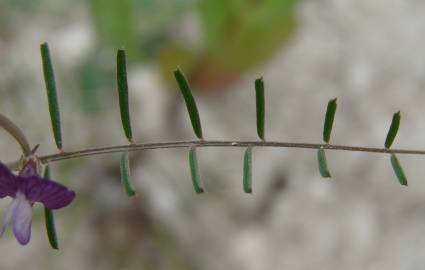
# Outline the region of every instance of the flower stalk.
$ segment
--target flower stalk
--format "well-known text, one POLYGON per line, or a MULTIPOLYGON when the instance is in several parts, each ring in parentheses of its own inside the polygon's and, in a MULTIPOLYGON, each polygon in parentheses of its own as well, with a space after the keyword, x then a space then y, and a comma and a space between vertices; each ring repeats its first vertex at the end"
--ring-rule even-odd
POLYGON ((19 127, 15 125, 12 121, 2 114, 0 114, 0 126, 5 130, 12 136, 13 136, 20 146, 24 155, 29 157, 32 153, 32 149, 31 151, 30 145, 24 134, 19 127))

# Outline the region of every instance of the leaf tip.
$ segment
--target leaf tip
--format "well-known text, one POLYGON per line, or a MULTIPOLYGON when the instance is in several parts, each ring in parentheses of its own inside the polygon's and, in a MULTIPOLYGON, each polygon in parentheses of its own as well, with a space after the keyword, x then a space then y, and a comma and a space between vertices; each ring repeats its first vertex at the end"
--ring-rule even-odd
POLYGON ((177 65, 174 71, 173 72, 174 75, 177 80, 181 78, 185 79, 185 76, 180 66, 181 65, 177 65))
POLYGON ((117 56, 118 58, 122 58, 126 56, 125 54, 126 54, 125 50, 124 48, 121 48, 117 49, 117 56))

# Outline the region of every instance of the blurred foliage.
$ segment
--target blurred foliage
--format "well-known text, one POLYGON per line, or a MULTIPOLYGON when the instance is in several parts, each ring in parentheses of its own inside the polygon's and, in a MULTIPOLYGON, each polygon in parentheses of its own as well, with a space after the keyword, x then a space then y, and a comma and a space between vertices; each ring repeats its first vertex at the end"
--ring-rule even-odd
POLYGON ((178 64, 184 69, 193 84, 207 87, 224 85, 235 80, 244 72, 270 59, 288 40, 296 28, 296 4, 301 0, 201 0, 197 1, 185 0, 123 0, 119 1, 109 0, 91 0, 90 4, 94 22, 97 30, 99 42, 102 46, 106 44, 115 49, 124 46, 128 53, 130 61, 141 60, 159 60, 160 69, 165 80, 173 80, 172 72, 178 64), (183 16, 194 13, 199 20, 201 31, 201 45, 199 49, 182 37, 184 30, 181 26, 183 16))
POLYGON ((114 49, 124 47, 129 55, 134 59, 149 58, 155 55, 155 51, 161 44, 167 35, 167 28, 172 25, 176 18, 187 6, 187 0, 122 0, 118 1, 114 0, 89 0, 94 23, 97 31, 100 44, 108 45, 114 48, 114 49))
POLYGON ((128 55, 128 62, 143 61, 148 61, 157 57, 159 48, 165 44, 168 34, 167 30, 182 10, 187 8, 187 0, 122 0, 118 1, 112 0, 91 0, 88 1, 96 34, 97 42, 96 46, 79 68, 80 94, 81 105, 85 112, 92 115, 103 111, 105 99, 100 97, 113 93, 110 88, 115 86, 115 68, 111 51, 120 48, 125 48, 128 55))
POLYGON ((79 103, 83 110, 88 114, 95 114, 105 109, 104 103, 106 102, 104 98, 110 92, 110 88, 116 84, 113 74, 114 73, 113 64, 107 65, 102 53, 96 52, 87 57, 84 62, 81 63, 78 74, 79 78, 79 103))
POLYGON ((163 69, 164 76, 169 79, 168 71, 178 64, 175 60, 179 60, 185 64, 184 70, 188 70, 190 81, 196 84, 206 87, 222 86, 237 79, 242 73, 270 59, 288 40, 296 28, 295 8, 299 0, 269 0, 265 1, 257 0, 200 0, 198 7, 203 33, 203 47, 198 51, 188 48, 184 49, 168 48, 160 59, 163 69), (181 59, 190 52, 196 56, 190 56, 191 63, 181 59), (178 56, 173 56, 170 50, 180 52, 178 56))
POLYGON ((134 52, 137 45, 135 42, 135 37, 137 36, 136 29, 136 17, 133 0, 122 0, 118 1, 112 0, 91 0, 90 3, 94 21, 97 31, 100 44, 107 44, 115 48, 118 48, 125 45, 128 51, 134 52))
POLYGON ((294 29, 295 23, 294 8, 298 0, 270 0, 266 1, 256 0, 204 0, 200 2, 200 10, 201 18, 204 28, 206 53, 212 57, 216 62, 224 68, 234 71, 239 71, 253 66, 271 56, 276 50, 282 46, 282 42, 286 40, 294 29))

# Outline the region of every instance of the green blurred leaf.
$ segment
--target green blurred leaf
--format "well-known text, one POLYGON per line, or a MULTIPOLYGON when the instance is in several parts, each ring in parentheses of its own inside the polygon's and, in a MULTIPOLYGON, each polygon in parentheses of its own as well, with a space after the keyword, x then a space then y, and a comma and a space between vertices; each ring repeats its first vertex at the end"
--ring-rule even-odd
POLYGON ((126 138, 127 138, 131 144, 133 141, 131 126, 130 117, 129 105, 128 98, 128 87, 127 80, 126 63, 126 59, 125 52, 122 48, 117 51, 117 82, 119 98, 120 113, 121 117, 122 124, 126 138))
POLYGON ((99 39, 100 44, 107 45, 114 48, 125 46, 131 55, 137 55, 137 47, 138 43, 137 28, 138 24, 136 15, 135 2, 134 0, 122 0, 118 1, 114 0, 91 0, 88 2, 92 16, 93 22, 96 29, 96 33, 99 39))
POLYGON ((319 170, 322 177, 326 178, 330 178, 331 176, 331 175, 328 168, 327 163, 326 157, 324 149, 319 149, 317 153, 318 158, 319 170))
POLYGON ((407 178, 396 156, 397 155, 391 154, 391 158, 390 158, 393 169, 401 185, 407 186, 408 184, 407 178))
MULTIPOLYGON (((58 240, 56 232, 54 217, 53 210, 52 210, 48 208, 44 207, 45 221, 46 230, 48 238, 50 244, 53 249, 59 249, 58 244, 58 240)), ((49 179, 51 179, 50 169, 49 164, 45 166, 44 174, 44 178, 49 179)))
POLYGON ((197 137, 202 140, 203 139, 202 130, 200 119, 196 103, 191 92, 190 87, 184 75, 181 70, 178 68, 174 71, 174 75, 185 101, 186 106, 189 114, 193 129, 197 137))
POLYGON ((257 129, 257 133, 261 140, 265 140, 264 134, 265 124, 265 104, 264 87, 264 83, 263 78, 259 78, 255 80, 256 101, 256 109, 257 129))
POLYGON ((197 158, 196 151, 196 147, 194 146, 192 146, 189 151, 189 162, 191 174, 192 182, 194 189, 197 194, 200 194, 204 192, 204 189, 202 188, 200 176, 199 171, 197 158))
POLYGON ((105 61, 104 56, 99 50, 94 50, 84 59, 78 67, 78 101, 83 113, 89 116, 96 117, 104 112, 104 110, 110 106, 105 97, 111 96, 110 85, 116 85, 116 68, 104 64, 105 61))
POLYGON ((266 60, 282 48, 282 46, 291 36, 296 27, 295 11, 299 0, 280 0, 258 1, 226 0, 201 0, 199 3, 200 13, 205 35, 205 42, 206 50, 217 63, 217 65, 232 72, 246 70, 266 60))
POLYGON ((385 145, 386 148, 390 148, 397 134, 399 128, 401 115, 400 114, 400 110, 393 115, 393 116, 391 124, 386 138, 385 145))
POLYGON ((129 197, 136 195, 136 193, 130 183, 130 167, 129 154, 126 150, 126 152, 123 152, 121 158, 120 162, 120 166, 121 182, 124 190, 129 197))
POLYGON ((323 140, 327 143, 329 143, 331 133, 333 125, 335 115, 337 107, 337 98, 333 99, 328 102, 327 109, 325 117, 323 133, 323 140))
POLYGON ((252 149, 253 148, 249 147, 245 150, 244 158, 243 173, 243 188, 244 192, 248 193, 252 193, 252 149))
POLYGON ((61 126, 59 108, 55 80, 53 68, 51 59, 48 44, 44 43, 40 45, 40 47, 45 84, 46 85, 46 89, 48 100, 49 109, 52 127, 57 148, 62 150, 62 141, 61 126))
MULTIPOLYGON (((180 21, 182 16, 189 10, 193 9, 193 1, 189 0, 166 1, 150 0, 89 0, 88 5, 90 9, 90 18, 93 23, 94 29, 98 42, 102 48, 106 47, 115 48, 125 46, 127 53, 132 56, 129 62, 138 60, 157 59, 157 53, 173 39, 170 35, 171 32, 175 32, 176 21, 180 21)), ((171 66, 172 70, 176 65, 171 66)))
POLYGON ((174 75, 169 71, 175 69, 176 66, 179 66, 181 70, 185 70, 187 72, 193 71, 194 66, 197 60, 197 52, 191 48, 181 44, 169 43, 166 47, 162 48, 158 57, 160 71, 161 75, 167 82, 171 82, 175 80, 174 75))

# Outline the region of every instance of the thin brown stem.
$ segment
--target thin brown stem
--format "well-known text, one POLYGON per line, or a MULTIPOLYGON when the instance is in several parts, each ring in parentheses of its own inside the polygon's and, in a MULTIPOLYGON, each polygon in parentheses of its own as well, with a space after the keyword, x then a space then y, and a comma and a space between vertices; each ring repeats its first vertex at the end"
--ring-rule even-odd
POLYGON ((0 127, 1 127, 9 133, 18 142, 22 149, 23 153, 27 156, 31 155, 31 149, 27 139, 26 138, 23 132, 10 120, 5 116, 1 114, 0 115, 0 127))
POLYGON ((204 141, 185 141, 171 142, 134 144, 95 148, 66 152, 38 157, 44 163, 89 156, 128 151, 136 151, 150 149, 181 148, 188 148, 192 146, 201 147, 271 147, 294 148, 321 149, 319 148, 330 150, 341 150, 358 152, 381 153, 392 154, 390 153, 419 155, 425 155, 425 150, 390 149, 384 148, 362 147, 325 144, 301 143, 261 141, 204 141))

